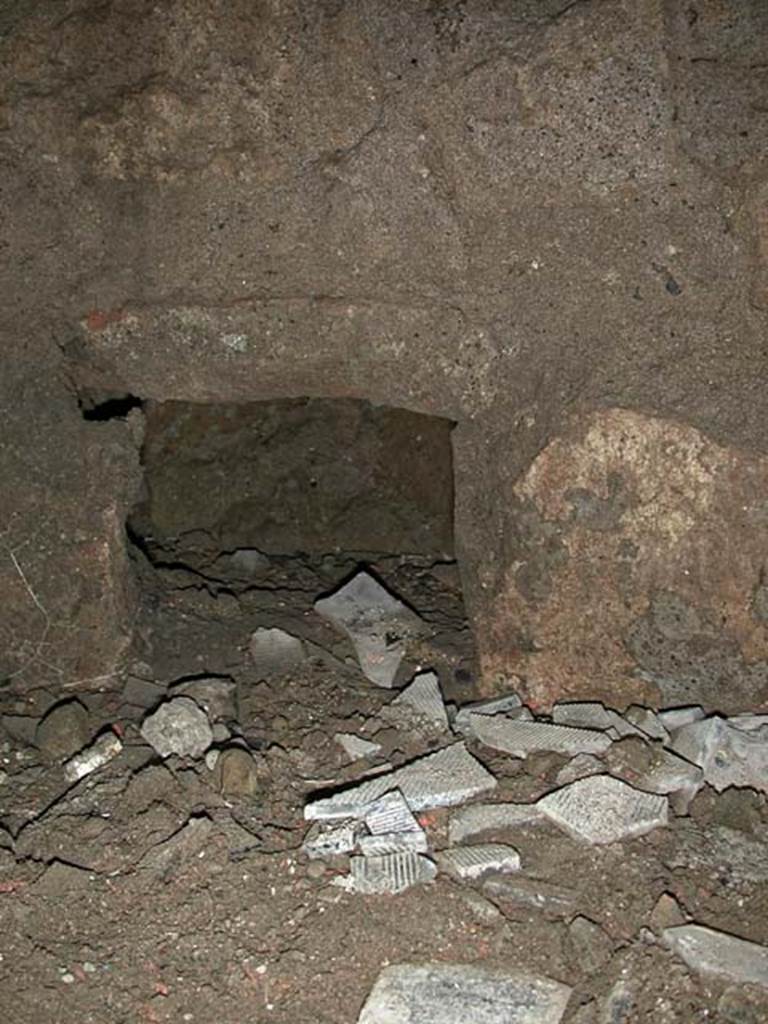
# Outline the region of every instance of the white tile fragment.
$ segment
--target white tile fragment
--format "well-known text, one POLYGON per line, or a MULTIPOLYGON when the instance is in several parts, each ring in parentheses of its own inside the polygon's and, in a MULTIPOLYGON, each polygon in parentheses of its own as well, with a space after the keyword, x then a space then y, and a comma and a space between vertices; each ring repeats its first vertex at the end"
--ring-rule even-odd
POLYGON ((614 710, 607 708, 600 702, 566 702, 555 704, 552 710, 552 720, 554 724, 583 728, 595 729, 601 731, 614 730, 616 735, 621 738, 628 735, 642 735, 641 731, 614 710))
POLYGON ((350 733, 337 733, 333 736, 335 741, 340 746, 351 761, 359 760, 368 757, 372 757, 381 751, 381 745, 350 733))
POLYGON ((440 868, 447 873, 464 880, 476 880, 490 871, 504 873, 518 871, 521 865, 520 857, 516 849, 506 844, 492 843, 469 846, 461 846, 436 854, 436 859, 440 868))
POLYGON ((512 721, 504 718, 474 715, 470 715, 470 729, 477 740, 487 746, 522 758, 535 751, 553 751, 569 755, 584 753, 598 754, 605 752, 611 744, 611 737, 599 731, 538 722, 512 721))
POLYGON ((589 776, 605 772, 605 765, 599 758, 591 754, 578 754, 559 771, 555 780, 558 785, 564 785, 589 776))
POLYGON ((63 771, 66 778, 72 782, 78 781, 98 769, 104 766, 117 756, 123 750, 123 744, 116 734, 110 731, 101 736, 89 747, 70 758, 63 766, 63 771))
POLYGON ((606 775, 597 775, 582 779, 546 795, 538 801, 539 810, 556 824, 575 837, 595 845, 611 843, 645 834, 667 823, 668 813, 668 800, 663 796, 639 791, 619 780, 606 775))
POLYGON ((308 832, 302 845, 302 850, 311 859, 321 859, 351 853, 355 848, 360 827, 359 821, 349 821, 345 822, 328 824, 320 822, 315 823, 308 832))
POLYGON ((522 700, 515 692, 498 697, 462 706, 457 712, 453 724, 455 731, 463 735, 467 734, 470 724, 470 718, 471 714, 490 715, 505 714, 522 708, 522 700))
POLYGON ((431 882, 436 877, 437 869, 434 863, 428 858, 412 852, 405 852, 381 856, 359 857, 352 857, 350 861, 350 871, 348 875, 333 880, 333 884, 355 893, 371 895, 384 894, 396 894, 414 886, 431 882))
POLYGON ((362 670, 368 679, 377 685, 388 688, 393 686, 398 669, 405 652, 405 640, 423 630, 423 624, 417 615, 388 591, 372 576, 361 570, 352 579, 330 596, 314 602, 315 611, 347 634, 352 642, 362 670))
POLYGON ((447 731, 449 727, 447 715, 437 675, 433 671, 419 673, 408 686, 392 701, 390 708, 406 712, 427 723, 433 728, 439 731, 447 731))
POLYGON ((494 789, 498 785, 495 777, 467 751, 463 743, 456 743, 433 754, 427 755, 405 765, 392 772, 364 781, 331 796, 312 801, 305 806, 304 815, 307 820, 324 820, 349 817, 363 818, 384 794, 395 788, 399 788, 413 812, 441 806, 455 806, 474 796, 494 789))
POLYGON ((768 948, 725 933, 694 924, 686 924, 664 929, 662 940, 666 946, 683 959, 692 970, 707 975, 726 978, 737 984, 754 984, 768 989, 768 948))
POLYGON ((407 965, 391 965, 382 971, 358 1018, 358 1024, 560 1024, 572 991, 570 987, 544 977, 525 973, 495 970, 475 965, 447 964, 407 965))
POLYGON ((705 710, 700 706, 689 706, 665 709, 658 712, 658 719, 667 731, 671 733, 684 726, 705 718, 705 710))

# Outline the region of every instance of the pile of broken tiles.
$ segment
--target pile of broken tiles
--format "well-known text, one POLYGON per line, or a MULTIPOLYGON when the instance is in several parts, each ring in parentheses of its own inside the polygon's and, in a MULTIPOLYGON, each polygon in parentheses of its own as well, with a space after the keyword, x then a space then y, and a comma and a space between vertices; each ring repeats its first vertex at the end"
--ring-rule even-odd
MULTIPOLYGON (((622 714, 594 701, 555 704, 550 716, 536 718, 515 693, 458 709, 445 706, 436 674, 421 671, 388 707, 410 729, 417 722, 440 748, 399 767, 379 766, 352 785, 309 799, 304 818, 312 823, 302 846, 307 857, 325 859, 347 854, 350 871, 333 882, 351 892, 367 895, 393 894, 434 880, 440 872, 471 882, 488 874, 523 870, 518 850, 508 844, 471 842, 483 832, 549 821, 578 841, 594 845, 618 843, 667 825, 671 814, 684 815, 697 791, 707 783, 719 792, 729 787, 749 787, 768 794, 768 715, 708 716, 700 706, 656 711, 635 705, 622 714), (467 749, 470 743, 521 759, 538 752, 554 752, 571 758, 557 776, 558 786, 532 803, 482 802, 498 785, 496 777, 467 749), (610 749, 630 736, 646 751, 638 769, 623 773, 611 763, 610 749), (447 848, 434 850, 427 811, 450 807, 447 848)), ((359 1018, 361 1024, 389 1024, 420 1019, 439 1003, 443 1022, 528 1020, 555 1024, 562 1019, 570 989, 550 979, 489 971, 476 965, 396 965, 383 971, 359 1018)), ((768 949, 692 923, 665 928, 661 941, 695 970, 768 987, 768 949)), ((397 644, 389 656, 385 644, 386 624, 373 628, 354 601, 341 603, 337 624, 353 639, 365 675, 379 685, 392 687, 401 652, 397 644)), ((377 752, 370 741, 346 734, 337 738, 352 759, 366 759, 377 752)), ((383 620, 396 621, 397 609, 382 604, 383 620)), ((322 609, 333 622, 334 607, 322 609)))

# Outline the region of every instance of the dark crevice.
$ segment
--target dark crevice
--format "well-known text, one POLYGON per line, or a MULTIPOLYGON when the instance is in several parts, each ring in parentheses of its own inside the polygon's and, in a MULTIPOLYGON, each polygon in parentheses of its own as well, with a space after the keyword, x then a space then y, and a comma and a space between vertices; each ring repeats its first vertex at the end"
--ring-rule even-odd
POLYGON ((84 398, 79 399, 79 405, 83 419, 89 421, 104 422, 114 419, 125 419, 133 409, 142 409, 144 404, 143 399, 130 394, 111 397, 101 401, 90 401, 84 398))

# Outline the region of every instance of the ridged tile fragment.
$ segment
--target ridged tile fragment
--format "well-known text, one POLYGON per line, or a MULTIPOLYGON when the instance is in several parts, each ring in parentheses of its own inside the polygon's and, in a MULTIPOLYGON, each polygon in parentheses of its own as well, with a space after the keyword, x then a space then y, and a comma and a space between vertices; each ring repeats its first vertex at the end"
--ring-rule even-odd
POLYGON ((333 884, 352 892, 369 895, 389 894, 393 895, 419 884, 425 884, 433 880, 437 873, 436 865, 428 858, 412 852, 405 852, 380 856, 362 857, 352 857, 350 863, 350 874, 334 880, 333 884))
POLYGON ((506 718, 470 715, 470 728, 474 737, 486 746, 520 757, 524 757, 536 751, 552 751, 569 755, 584 753, 599 754, 608 749, 612 742, 609 736, 600 731, 562 726, 540 722, 513 721, 506 718))
POLYGON ((486 832, 518 827, 535 823, 544 820, 536 804, 497 803, 495 804, 472 804, 458 809, 450 815, 448 830, 448 839, 452 845, 486 832))
POLYGON ((408 686, 392 701, 390 708, 405 712, 423 721, 431 727, 439 731, 447 731, 449 727, 447 715, 437 675, 431 671, 418 674, 408 686))
POLYGON ((620 780, 606 775, 595 775, 580 780, 546 795, 536 805, 554 823, 575 837, 595 845, 612 843, 642 835, 666 824, 668 816, 668 802, 665 796, 638 791, 620 780))
POLYGON ((437 854, 436 859, 441 870, 458 878, 468 880, 475 880, 490 872, 506 873, 518 871, 521 865, 519 853, 512 846, 495 843, 456 847, 437 854))

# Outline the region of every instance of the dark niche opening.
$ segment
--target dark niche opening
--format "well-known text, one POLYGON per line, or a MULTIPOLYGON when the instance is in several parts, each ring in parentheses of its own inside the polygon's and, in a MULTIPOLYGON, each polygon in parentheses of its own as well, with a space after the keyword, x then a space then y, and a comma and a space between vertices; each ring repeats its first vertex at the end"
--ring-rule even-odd
POLYGON ((279 628, 300 639, 311 658, 319 659, 330 669, 355 670, 350 641, 314 612, 314 604, 364 568, 424 620, 426 627, 404 659, 398 685, 422 667, 437 670, 447 699, 470 694, 474 660, 454 552, 451 420, 356 400, 306 398, 241 404, 145 403, 146 430, 142 453, 145 486, 126 526, 141 592, 136 653, 160 677, 175 679, 202 672, 236 675, 246 670, 248 639, 256 628, 279 628))

